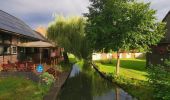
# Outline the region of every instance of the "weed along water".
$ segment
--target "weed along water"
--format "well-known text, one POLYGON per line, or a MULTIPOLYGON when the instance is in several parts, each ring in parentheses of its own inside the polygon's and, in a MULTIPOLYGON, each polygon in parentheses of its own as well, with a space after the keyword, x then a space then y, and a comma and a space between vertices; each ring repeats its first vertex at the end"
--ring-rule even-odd
POLYGON ((137 100, 117 86, 109 82, 101 77, 98 72, 95 71, 95 69, 88 67, 80 68, 76 63, 73 67, 72 71, 68 79, 58 95, 59 96, 55 99, 58 100, 137 100))

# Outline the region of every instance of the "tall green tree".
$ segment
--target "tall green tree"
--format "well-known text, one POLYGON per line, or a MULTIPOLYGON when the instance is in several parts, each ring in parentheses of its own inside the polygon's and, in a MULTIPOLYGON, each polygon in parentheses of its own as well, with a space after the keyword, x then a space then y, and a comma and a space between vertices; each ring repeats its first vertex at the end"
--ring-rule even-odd
POLYGON ((111 49, 117 52, 117 57, 116 74, 120 73, 119 72, 120 61, 119 56, 120 52, 125 51, 129 51, 139 49, 143 49, 148 50, 150 45, 155 45, 163 38, 165 31, 165 24, 160 22, 157 22, 157 20, 155 16, 156 11, 150 8, 150 3, 137 2, 134 0, 90 0, 91 4, 89 7, 89 13, 88 13, 84 15, 88 18, 87 22, 87 26, 86 28, 88 40, 90 41, 91 45, 92 48, 97 51, 102 50, 104 47, 107 51, 111 49))
POLYGON ((49 24, 48 30, 47 37, 57 45, 61 46, 59 47, 64 47, 65 51, 73 54, 80 59, 85 58, 83 59, 87 59, 89 50, 88 49, 86 41, 86 37, 84 27, 85 29, 86 20, 84 18, 80 17, 70 17, 66 18, 62 16, 57 16, 53 22, 49 24))

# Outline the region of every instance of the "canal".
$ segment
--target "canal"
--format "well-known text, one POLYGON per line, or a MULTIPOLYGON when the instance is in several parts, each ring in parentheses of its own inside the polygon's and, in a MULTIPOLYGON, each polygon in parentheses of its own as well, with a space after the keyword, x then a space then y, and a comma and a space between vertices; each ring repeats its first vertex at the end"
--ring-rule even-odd
POLYGON ((62 89, 60 91, 56 100, 136 100, 126 92, 124 91, 120 88, 112 83, 109 82, 101 77, 98 72, 94 71, 96 70, 92 68, 82 68, 75 64, 74 66, 73 64, 73 68, 70 75, 62 89))

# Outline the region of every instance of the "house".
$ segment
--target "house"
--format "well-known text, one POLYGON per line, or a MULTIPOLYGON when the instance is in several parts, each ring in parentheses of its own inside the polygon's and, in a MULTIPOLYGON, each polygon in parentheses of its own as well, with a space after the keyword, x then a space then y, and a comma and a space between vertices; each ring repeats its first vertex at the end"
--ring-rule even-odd
POLYGON ((165 17, 164 16, 163 22, 166 22, 166 29, 167 29, 164 39, 162 39, 160 43, 157 44, 157 46, 151 46, 151 52, 148 52, 147 55, 146 60, 147 58, 146 63, 147 61, 147 66, 150 64, 156 65, 157 64, 163 64, 165 60, 166 59, 170 59, 170 10, 165 17))
MULTIPOLYGON (((92 58, 92 60, 103 60, 116 59, 117 57, 117 53, 93 53, 92 58)), ((124 59, 135 58, 144 58, 145 56, 145 54, 143 53, 135 53, 121 52, 120 54, 120 58, 126 58, 124 59)))
POLYGON ((26 61, 31 60, 35 62, 33 63, 42 63, 43 61, 47 63, 48 62, 50 62, 50 54, 52 49, 56 49, 56 47, 54 45, 47 41, 47 40, 44 36, 37 32, 33 30, 26 24, 21 20, 1 10, 0 11, 0 67, 5 64, 12 63, 14 63, 22 61, 26 61))

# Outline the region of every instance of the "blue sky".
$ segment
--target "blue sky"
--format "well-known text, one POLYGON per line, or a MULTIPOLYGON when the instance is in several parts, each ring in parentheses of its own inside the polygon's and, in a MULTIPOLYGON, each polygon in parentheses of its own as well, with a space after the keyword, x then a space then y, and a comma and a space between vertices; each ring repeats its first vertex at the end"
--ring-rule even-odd
MULTIPOLYGON (((0 0, 0 9, 13 15, 19 18, 25 22, 30 26, 33 28, 35 28, 41 25, 42 26, 48 26, 48 23, 52 21, 54 17, 54 15, 61 15, 61 14, 65 16, 80 15, 81 17, 82 13, 84 13, 88 12, 88 10, 87 8, 89 4, 89 1, 87 0, 0 0)), ((157 15, 156 15, 160 21, 161 20, 162 20, 166 14, 170 9, 170 0, 140 0, 140 1, 149 2, 151 1, 151 8, 158 10, 157 15)))

